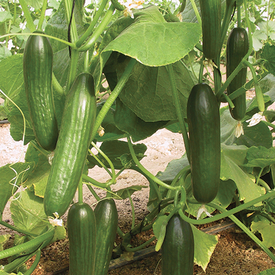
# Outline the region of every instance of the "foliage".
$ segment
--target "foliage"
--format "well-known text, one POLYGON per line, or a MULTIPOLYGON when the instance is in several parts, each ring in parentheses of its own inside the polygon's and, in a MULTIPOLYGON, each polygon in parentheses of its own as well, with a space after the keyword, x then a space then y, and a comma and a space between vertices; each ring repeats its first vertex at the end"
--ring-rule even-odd
MULTIPOLYGON (((0 117, 7 117, 11 125, 10 132, 14 140, 23 140, 28 146, 24 162, 8 164, 0 168, 0 213, 1 217, 7 202, 11 200, 10 208, 14 226, 1 220, 0 224, 24 234, 20 244, 0 252, 0 260, 24 252, 23 260, 27 260, 27 256, 34 255, 51 242, 65 237, 66 232, 59 217, 47 217, 44 211, 43 200, 54 153, 43 150, 35 140, 26 99, 23 75, 23 53, 27 37, 37 29, 42 30, 49 39, 54 53, 53 76, 53 91, 56 119, 60 127, 66 96, 76 77, 82 72, 88 72, 94 76, 97 101, 97 114, 86 164, 82 177, 82 183, 86 184, 97 200, 100 200, 93 186, 106 190, 106 195, 118 200, 131 199, 133 222, 131 231, 123 234, 118 230, 124 242, 115 251, 135 251, 147 245, 154 239, 158 240, 156 249, 160 249, 165 237, 166 226, 172 214, 179 212, 181 218, 191 223, 195 241, 195 263, 206 269, 218 240, 198 230, 195 226, 229 217, 263 249, 275 261, 275 257, 268 248, 274 247, 274 217, 275 155, 273 139, 275 115, 273 110, 266 109, 275 102, 275 40, 273 23, 275 7, 272 1, 237 1, 236 14, 229 3, 234 1, 221 1, 223 15, 220 56, 213 60, 203 60, 199 1, 188 1, 183 11, 179 3, 161 1, 146 3, 134 10, 117 11, 107 0, 84 5, 84 1, 76 1, 74 8, 69 0, 34 1, 30 0, 15 1, 1 1, 0 22, 0 93, 5 102, 0 107, 0 117), (221 166, 219 191, 214 201, 202 207, 193 197, 189 158, 188 130, 186 106, 190 91, 194 85, 205 81, 213 88, 218 102, 224 106, 220 108, 221 136, 221 166), (145 156, 147 148, 141 141, 165 127, 172 132, 182 134, 186 151, 182 158, 171 161, 164 171, 153 175, 139 163, 145 156), (225 65, 225 50, 227 37, 231 29, 237 25, 248 29, 250 44, 247 56, 227 80, 222 80, 221 67, 225 65), (126 169, 135 170, 146 177, 149 184, 148 214, 141 223, 135 224, 135 215, 131 195, 148 186, 135 185, 113 191, 117 177, 126 169), (240 123, 231 117, 228 106, 236 96, 254 88, 256 96, 246 102, 246 115, 240 123), (238 74, 240 68, 249 66, 250 72, 247 83, 228 97, 226 90, 231 78, 238 74), (152 227, 156 237, 139 247, 132 247, 130 238, 152 227), (110 179, 102 184, 87 175, 96 165, 110 174, 110 179), (262 241, 256 238, 254 233, 260 233, 262 241), (242 124, 243 134, 239 131, 242 124), (230 5, 232 11, 227 13, 230 5)), ((0 251, 9 236, 4 236, 0 241, 0 251)), ((0 273, 7 274, 13 271, 6 268, 0 273)), ((78 201, 82 200, 80 183, 78 201)))

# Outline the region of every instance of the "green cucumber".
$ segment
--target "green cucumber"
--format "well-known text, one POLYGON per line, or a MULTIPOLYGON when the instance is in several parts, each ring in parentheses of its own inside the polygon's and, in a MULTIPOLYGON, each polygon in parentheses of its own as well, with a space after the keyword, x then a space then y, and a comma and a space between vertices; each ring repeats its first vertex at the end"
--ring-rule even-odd
POLYGON ((221 30, 221 0, 199 0, 201 12, 202 28, 203 50, 204 56, 209 59, 213 59, 217 58, 220 52, 220 48, 221 30))
POLYGON ((193 87, 189 96, 187 104, 187 119, 189 130, 190 162, 193 193, 194 196, 197 201, 203 204, 211 202, 216 196, 218 191, 220 179, 220 153, 221 149, 220 140, 220 118, 218 102, 210 86, 203 83, 202 84, 198 84, 193 87))
MULTIPOLYGON (((226 62, 226 74, 228 78, 239 64, 246 54, 247 54, 249 46, 248 34, 244 28, 234 28, 230 33, 228 38, 226 52, 227 61, 226 62)), ((240 122, 244 118, 246 111, 246 94, 244 93, 231 101, 235 105, 234 109, 230 108, 230 112, 232 117, 240 122)), ((246 83, 247 69, 246 67, 241 69, 228 86, 227 91, 229 95, 242 86, 246 83)))
POLYGON ((44 208, 45 212, 48 216, 52 216, 56 213, 61 216, 66 212, 73 198, 82 175, 90 143, 91 143, 91 135, 95 119, 96 111, 96 100, 94 88, 94 81, 92 75, 86 73, 82 73, 77 78, 73 84, 67 96, 64 109, 59 136, 44 196, 44 208))
POLYGON ((36 35, 31 35, 28 39, 24 50, 23 61, 23 67, 25 90, 32 125, 35 137, 39 145, 46 150, 53 151, 55 148, 58 136, 58 129, 54 109, 52 89, 53 50, 47 37, 36 35))
POLYGON ((97 226, 96 241, 96 252, 95 271, 95 275, 107 275, 108 273, 109 265, 112 255, 113 248, 116 236, 118 223, 118 215, 116 206, 114 200, 110 198, 111 199, 104 199, 98 203, 94 211, 95 213, 97 226))
POLYGON ((96 221, 94 212, 88 204, 84 203, 76 203, 71 206, 68 213, 67 224, 69 243, 69 269, 70 275, 94 275, 95 265, 96 234, 96 221))
POLYGON ((181 219, 180 215, 175 213, 169 221, 166 229, 166 233, 162 247, 162 275, 193 275, 194 257, 194 239, 192 229, 189 223, 181 219))

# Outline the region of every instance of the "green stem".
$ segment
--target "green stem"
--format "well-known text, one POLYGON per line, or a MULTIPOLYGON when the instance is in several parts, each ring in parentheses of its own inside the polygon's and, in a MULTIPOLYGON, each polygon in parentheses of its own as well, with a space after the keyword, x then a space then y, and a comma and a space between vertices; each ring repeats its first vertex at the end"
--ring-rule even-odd
POLYGON ((86 181, 92 184, 97 187, 105 189, 106 187, 107 189, 107 184, 105 183, 101 183, 93 179, 87 175, 83 174, 82 173, 82 177, 83 181, 86 181))
MULTIPOLYGON (((275 198, 275 191, 273 190, 257 198, 234 208, 223 213, 215 215, 215 216, 200 220, 196 220, 186 217, 182 211, 179 212, 181 212, 180 214, 183 219, 188 222, 195 225, 200 225, 209 223, 214 222, 227 217, 230 215, 233 215, 254 205, 269 198, 274 196, 275 198)), ((213 203, 210 204, 208 204, 208 205, 217 209, 220 207, 213 203)))
POLYGON ((78 186, 78 201, 79 203, 83 203, 83 187, 82 178, 81 178, 79 183, 78 186))
POLYGON ((174 73, 173 66, 172 64, 166 66, 168 72, 171 85, 173 100, 174 98, 174 104, 176 108, 176 111, 180 126, 184 142, 186 152, 188 160, 189 160, 190 153, 189 152, 189 141, 187 131, 184 120, 182 108, 181 108, 179 96, 178 91, 176 85, 175 77, 174 73))
POLYGON ((237 8, 237 27, 240 28, 241 26, 241 8, 240 4, 237 8))
POLYGON ((99 19, 102 14, 102 13, 108 2, 108 0, 103 0, 98 10, 93 18, 93 20, 90 24, 90 25, 83 35, 76 41, 76 47, 79 48, 86 39, 93 33, 95 25, 97 24, 99 19))
POLYGON ((92 143, 93 147, 97 150, 108 163, 110 167, 112 172, 111 171, 111 175, 112 179, 110 183, 109 181, 109 185, 113 184, 115 182, 116 178, 116 174, 115 169, 112 162, 106 154, 98 147, 96 145, 93 141, 92 143))
POLYGON ((10 273, 21 266, 21 265, 34 256, 36 252, 34 252, 24 256, 20 256, 14 260, 3 267, 3 271, 7 273, 10 273))
POLYGON ((38 235, 34 234, 33 234, 27 231, 16 227, 12 225, 1 220, 0 223, 2 225, 6 227, 19 233, 24 234, 28 236, 36 237, 38 235))
POLYGON ((127 190, 128 199, 129 199, 131 207, 132 215, 132 223, 131 228, 132 230, 135 226, 135 211, 133 202, 131 196, 129 192, 129 190, 127 190))
POLYGON ((41 249, 38 249, 37 253, 36 251, 36 256, 35 260, 32 265, 28 270, 28 271, 25 272, 24 275, 31 275, 33 273, 39 262, 41 257, 41 249))
MULTIPOLYGON (((239 219, 232 215, 227 216, 243 231, 261 248, 273 261, 274 263, 275 261, 275 257, 271 251, 252 233, 239 219)), ((215 205, 219 211, 223 212, 227 212, 228 214, 228 211, 227 211, 221 207, 217 205, 215 205)))
POLYGON ((11 248, 9 248, 0 252, 0 260, 6 258, 7 258, 16 254, 18 254, 38 246, 48 240, 52 239, 55 231, 54 228, 51 228, 50 230, 43 234, 38 236, 31 240, 27 242, 16 246, 11 248))
POLYGON ((84 59, 84 71, 88 73, 89 71, 89 51, 86 51, 84 59))
POLYGON ((100 199, 100 198, 94 190, 91 185, 87 184, 87 186, 89 190, 93 195, 98 202, 100 199))
POLYGON ((73 10, 72 12, 73 4, 73 0, 65 0, 64 2, 65 6, 67 21, 69 23, 71 16, 72 13, 71 29, 70 34, 71 32, 71 39, 73 43, 78 39, 77 29, 76 26, 75 21, 74 14, 72 14, 73 10))
POLYGON ((258 176, 257 183, 266 189, 266 191, 270 191, 271 189, 267 183, 259 177, 258 176))
POLYGON ((47 7, 47 0, 44 0, 43 3, 43 4, 39 20, 38 24, 38 28, 36 28, 40 31, 42 31, 42 27, 45 16, 45 12, 47 7))
POLYGON ((52 73, 52 84, 54 89, 58 94, 62 96, 62 95, 66 94, 65 93, 62 87, 56 78, 54 73, 52 73))
POLYGON ((133 145, 132 145, 130 137, 128 135, 127 139, 130 152, 133 159, 138 168, 145 174, 155 182, 161 186, 167 189, 173 190, 177 190, 181 188, 179 186, 175 187, 169 185, 163 182, 156 177, 152 174, 144 167, 142 165, 137 158, 134 151, 133 145))
POLYGON ((110 176, 111 178, 112 176, 112 174, 104 163, 90 150, 89 151, 90 155, 95 159, 102 168, 104 168, 104 169, 110 176))
POLYGON ((156 237, 154 236, 142 244, 137 247, 130 247, 126 246, 125 249, 128 252, 135 252, 140 250, 144 248, 155 240, 156 240, 156 237))
POLYGON ((77 66, 79 54, 77 50, 72 49, 71 51, 70 68, 69 72, 68 81, 66 88, 66 93, 67 95, 76 77, 77 71, 77 66))
POLYGON ((26 0, 19 0, 19 2, 21 6, 24 13, 24 18, 25 16, 27 23, 27 27, 31 30, 29 31, 34 32, 36 29, 34 24, 30 13, 27 5, 25 1, 26 0))
POLYGON ((198 22, 200 26, 202 25, 201 18, 195 2, 194 0, 190 0, 191 4, 196 16, 198 22))
POLYGON ((114 102, 123 88, 125 84, 130 76, 135 64, 136 64, 137 61, 135 59, 131 59, 125 70, 122 75, 117 84, 115 88, 110 95, 101 109, 96 118, 95 124, 93 128, 92 135, 92 140, 95 138, 97 131, 99 128, 104 118, 114 102))
POLYGON ((252 74, 255 86, 256 100, 257 98, 258 107, 261 112, 264 112, 265 108, 265 105, 262 91, 260 86, 258 80, 255 69, 254 68, 251 63, 246 60, 244 60, 244 64, 249 67, 252 74))
POLYGON ((105 15, 103 19, 92 35, 83 46, 79 48, 79 51, 84 51, 88 50, 93 47, 95 43, 103 32, 107 26, 110 22, 112 18, 113 13, 115 9, 115 7, 111 4, 110 8, 108 10, 105 15))

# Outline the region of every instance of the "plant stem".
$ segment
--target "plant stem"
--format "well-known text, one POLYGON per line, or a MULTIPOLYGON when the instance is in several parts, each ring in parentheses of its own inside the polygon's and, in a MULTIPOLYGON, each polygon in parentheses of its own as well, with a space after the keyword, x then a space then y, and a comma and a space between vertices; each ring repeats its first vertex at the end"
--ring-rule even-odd
POLYGON ((188 160, 189 160, 190 153, 189 152, 189 141, 187 133, 187 131, 184 120, 183 113, 180 103, 180 101, 176 84, 174 72, 172 63, 166 66, 168 72, 171 85, 172 93, 174 101, 174 104, 176 108, 176 111, 180 126, 184 142, 186 152, 188 160))
POLYGON ((73 1, 75 0, 65 0, 64 2, 65 6, 67 21, 69 23, 71 18, 72 18, 71 23, 71 28, 70 32, 71 36, 71 41, 74 43, 78 38, 77 29, 76 27, 75 20, 73 12, 73 1))
POLYGON ((83 174, 82 173, 82 177, 83 181, 86 181, 92 184, 97 187, 105 189, 107 186, 107 184, 105 183, 101 183, 93 179, 87 175, 83 174))
POLYGON ((110 22, 112 18, 113 13, 115 9, 115 7, 111 4, 110 8, 109 8, 101 22, 92 35, 83 46, 79 48, 79 51, 84 51, 88 50, 93 47, 95 43, 110 22))
POLYGON ((90 25, 83 35, 76 41, 76 47, 79 48, 86 39, 93 33, 95 25, 96 25, 99 19, 102 14, 102 13, 108 2, 108 0, 103 0, 98 10, 95 15, 94 14, 93 20, 90 24, 90 25))
POLYGON ((138 168, 145 174, 155 182, 161 186, 167 189, 176 190, 180 189, 180 187, 179 186, 175 187, 169 185, 163 182, 156 177, 152 174, 145 168, 142 165, 137 158, 134 151, 133 145, 132 145, 130 137, 128 135, 127 139, 130 152, 133 159, 138 168))
POLYGON ((133 69, 137 61, 135 59, 131 59, 122 75, 117 84, 115 88, 110 95, 104 104, 97 116, 96 119, 93 129, 92 134, 92 141, 95 137, 97 132, 102 122, 108 111, 111 107, 115 100, 118 96, 130 76, 133 69))
POLYGON ((6 258, 7 258, 16 254, 18 254, 30 249, 34 248, 40 245, 46 241, 52 239, 55 231, 54 228, 51 228, 50 230, 45 233, 42 234, 27 242, 16 246, 11 248, 9 248, 0 252, 0 260, 6 258))
POLYGON ((69 72, 68 81, 66 89, 66 93, 67 95, 76 77, 77 71, 77 66, 79 54, 77 50, 73 49, 71 49, 71 54, 70 67, 69 72))
POLYGON ((83 203, 83 189, 82 176, 81 178, 78 185, 78 201, 79 203, 83 203))
POLYGON ((93 195, 98 202, 100 199, 100 198, 96 193, 94 190, 91 185, 87 184, 87 186, 89 190, 93 195))
POLYGON ((156 237, 154 236, 142 244, 136 247, 124 247, 127 252, 134 252, 138 251, 142 249, 148 245, 155 240, 156 240, 156 237))
POLYGON ((44 0, 43 3, 43 4, 39 20, 38 24, 38 28, 36 28, 40 31, 42 31, 42 27, 45 16, 45 12, 47 7, 47 0, 44 0))
POLYGON ((131 228, 132 230, 135 226, 135 211, 133 202, 131 196, 129 192, 129 190, 127 190, 128 199, 129 199, 131 207, 132 215, 132 223, 131 228))
POLYGON ((53 87, 58 94, 62 96, 63 95, 65 95, 65 93, 62 87, 56 78, 54 73, 52 73, 52 83, 53 87))
POLYGON ((27 23, 27 27, 31 30, 29 31, 34 32, 36 29, 34 24, 30 13, 27 5, 25 1, 26 0, 19 0, 19 2, 21 6, 24 13, 24 18, 25 16, 27 23))
POLYGON ((31 275, 33 273, 39 262, 41 257, 41 249, 38 249, 37 253, 36 251, 36 256, 35 260, 32 265, 28 270, 28 271, 25 272, 24 275, 31 275))
POLYGON ((201 18, 195 2, 194 0, 190 0, 190 1, 192 5, 192 7, 194 11, 198 22, 200 26, 202 25, 201 18))
POLYGON ((12 225, 1 220, 0 223, 2 225, 6 227, 19 233, 26 234, 24 235, 35 237, 37 236, 37 234, 33 234, 27 231, 16 227, 12 225))

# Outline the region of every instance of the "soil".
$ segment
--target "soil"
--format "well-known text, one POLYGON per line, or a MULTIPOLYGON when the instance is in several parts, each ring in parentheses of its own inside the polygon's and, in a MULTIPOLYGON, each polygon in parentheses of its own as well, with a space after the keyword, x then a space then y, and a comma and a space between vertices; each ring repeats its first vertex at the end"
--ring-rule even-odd
MULTIPOLYGON (((213 275, 224 274, 247 274, 256 275, 261 271, 268 269, 275 266, 271 259, 252 241, 244 234, 239 232, 235 227, 215 233, 217 234, 219 241, 205 273, 199 266, 194 265, 194 274, 209 274, 213 275)), ((184 152, 184 147, 181 135, 173 133, 164 129, 157 132, 151 137, 143 141, 147 146, 146 156, 141 162, 153 175, 159 171, 163 171, 169 162, 174 159, 180 158, 184 152)), ((41 259, 39 265, 33 273, 35 275, 68 275, 68 255, 69 249, 68 240, 67 238, 50 245, 43 250, 41 259)), ((112 260, 110 274, 115 275, 153 275, 157 275, 161 274, 161 253, 155 253, 152 247, 148 247, 150 253, 138 260, 117 268, 117 261, 126 263, 126 259, 112 260)), ((9 136, 9 124, 2 124, 0 127, 0 167, 8 163, 23 161, 26 148, 21 142, 16 142, 9 136)), ((143 219, 148 212, 146 206, 149 194, 149 188, 144 188, 142 190, 134 193, 132 197, 136 213, 136 223, 143 219)), ((133 185, 141 185, 148 187, 148 181, 142 176, 135 172, 124 171, 119 177, 115 186, 115 190, 133 185)), ((131 226, 132 216, 130 203, 128 199, 121 201, 116 201, 119 218, 119 225, 123 232, 128 232, 131 226)), ((89 172, 90 176, 101 182, 105 182, 108 178, 108 174, 101 169, 96 167, 89 172)), ((134 241, 139 244, 151 238, 153 235, 152 231, 138 235, 134 241)), ((84 189, 84 201, 93 205, 96 201, 88 189, 84 189)), ((7 204, 2 219, 10 222, 9 204, 7 204)), ((1 226, 0 227, 0 235, 13 232, 1 226)), ((96 189, 97 193, 101 197, 105 196, 104 190, 96 189)), ((30 266, 36 257, 34 257, 28 261, 27 265, 30 266)), ((66 214, 64 220, 66 225, 66 214)), ((210 227, 215 224, 209 224, 210 227)), ((120 241, 118 237, 117 244, 120 241)))

